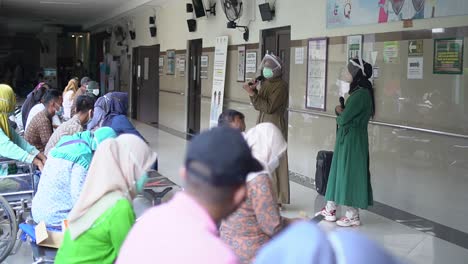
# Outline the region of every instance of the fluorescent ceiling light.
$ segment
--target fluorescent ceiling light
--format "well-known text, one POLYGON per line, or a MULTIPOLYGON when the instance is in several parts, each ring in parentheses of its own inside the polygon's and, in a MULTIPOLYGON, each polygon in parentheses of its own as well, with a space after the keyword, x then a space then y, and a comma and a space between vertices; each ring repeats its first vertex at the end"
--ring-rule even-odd
POLYGON ((57 1, 41 1, 38 3, 42 4, 46 4, 61 5, 79 5, 82 3, 78 2, 73 2, 57 1))
POLYGON ((445 31, 445 29, 443 28, 433 28, 432 31, 432 33, 444 33, 445 31))

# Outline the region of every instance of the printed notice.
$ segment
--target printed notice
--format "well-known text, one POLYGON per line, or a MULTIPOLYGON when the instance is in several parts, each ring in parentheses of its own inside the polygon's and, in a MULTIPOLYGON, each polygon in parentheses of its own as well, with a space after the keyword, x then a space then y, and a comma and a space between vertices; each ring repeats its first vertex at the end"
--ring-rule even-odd
POLYGON ((423 61, 423 57, 409 57, 408 59, 407 78, 411 80, 419 79, 423 79, 423 70, 424 66, 423 61))
POLYGON ((299 48, 295 48, 295 64, 304 64, 304 47, 297 47, 299 48))
POLYGON ((246 73, 256 73, 257 71, 257 52, 247 52, 246 55, 246 73))
POLYGON ((459 39, 453 38, 449 39, 436 39, 434 43, 434 68, 433 70, 435 74, 463 74, 463 47, 464 43, 462 38, 459 39))

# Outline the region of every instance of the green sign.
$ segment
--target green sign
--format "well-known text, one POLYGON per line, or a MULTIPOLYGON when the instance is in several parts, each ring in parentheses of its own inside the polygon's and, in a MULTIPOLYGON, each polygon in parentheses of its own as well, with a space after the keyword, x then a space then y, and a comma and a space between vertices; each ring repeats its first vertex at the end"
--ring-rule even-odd
POLYGON ((411 57, 422 57, 423 55, 423 40, 410 40, 408 43, 408 56, 411 57))
POLYGON ((447 39, 438 39, 434 40, 434 68, 433 70, 434 74, 463 74, 463 45, 464 43, 463 38, 451 38, 447 39))

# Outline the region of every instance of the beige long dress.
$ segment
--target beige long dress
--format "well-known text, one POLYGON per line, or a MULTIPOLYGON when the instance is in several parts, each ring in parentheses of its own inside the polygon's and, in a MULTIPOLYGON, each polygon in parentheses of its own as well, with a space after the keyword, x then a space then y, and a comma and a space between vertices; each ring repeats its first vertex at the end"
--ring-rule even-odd
MULTIPOLYGON (((257 123, 263 123, 267 122, 272 123, 278 127, 287 141, 287 129, 288 127, 285 118, 285 113, 287 109, 288 99, 288 84, 279 77, 278 78, 270 79, 263 82, 259 91, 254 95, 250 97, 252 103, 255 109, 259 111, 257 123)), ((273 176, 273 188, 278 198, 278 203, 283 204, 290 204, 290 193, 287 152, 279 161, 279 166, 273 176)))

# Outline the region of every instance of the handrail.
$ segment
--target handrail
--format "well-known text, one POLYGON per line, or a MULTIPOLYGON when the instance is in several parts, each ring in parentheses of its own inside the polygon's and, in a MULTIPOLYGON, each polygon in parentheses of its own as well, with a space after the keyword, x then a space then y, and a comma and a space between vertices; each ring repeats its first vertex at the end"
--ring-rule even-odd
POLYGON ((184 96, 185 94, 186 93, 173 91, 161 89, 159 91, 161 92, 173 94, 184 96))
MULTIPOLYGON (((369 123, 374 125, 400 129, 404 129, 408 130, 421 132, 426 133, 446 136, 465 139, 468 139, 468 135, 454 133, 443 131, 428 129, 416 127, 389 123, 378 121, 370 121, 369 123)), ((336 119, 336 116, 328 113, 323 113, 317 112, 298 109, 292 108, 288 108, 288 112, 300 113, 330 118, 336 119)))

